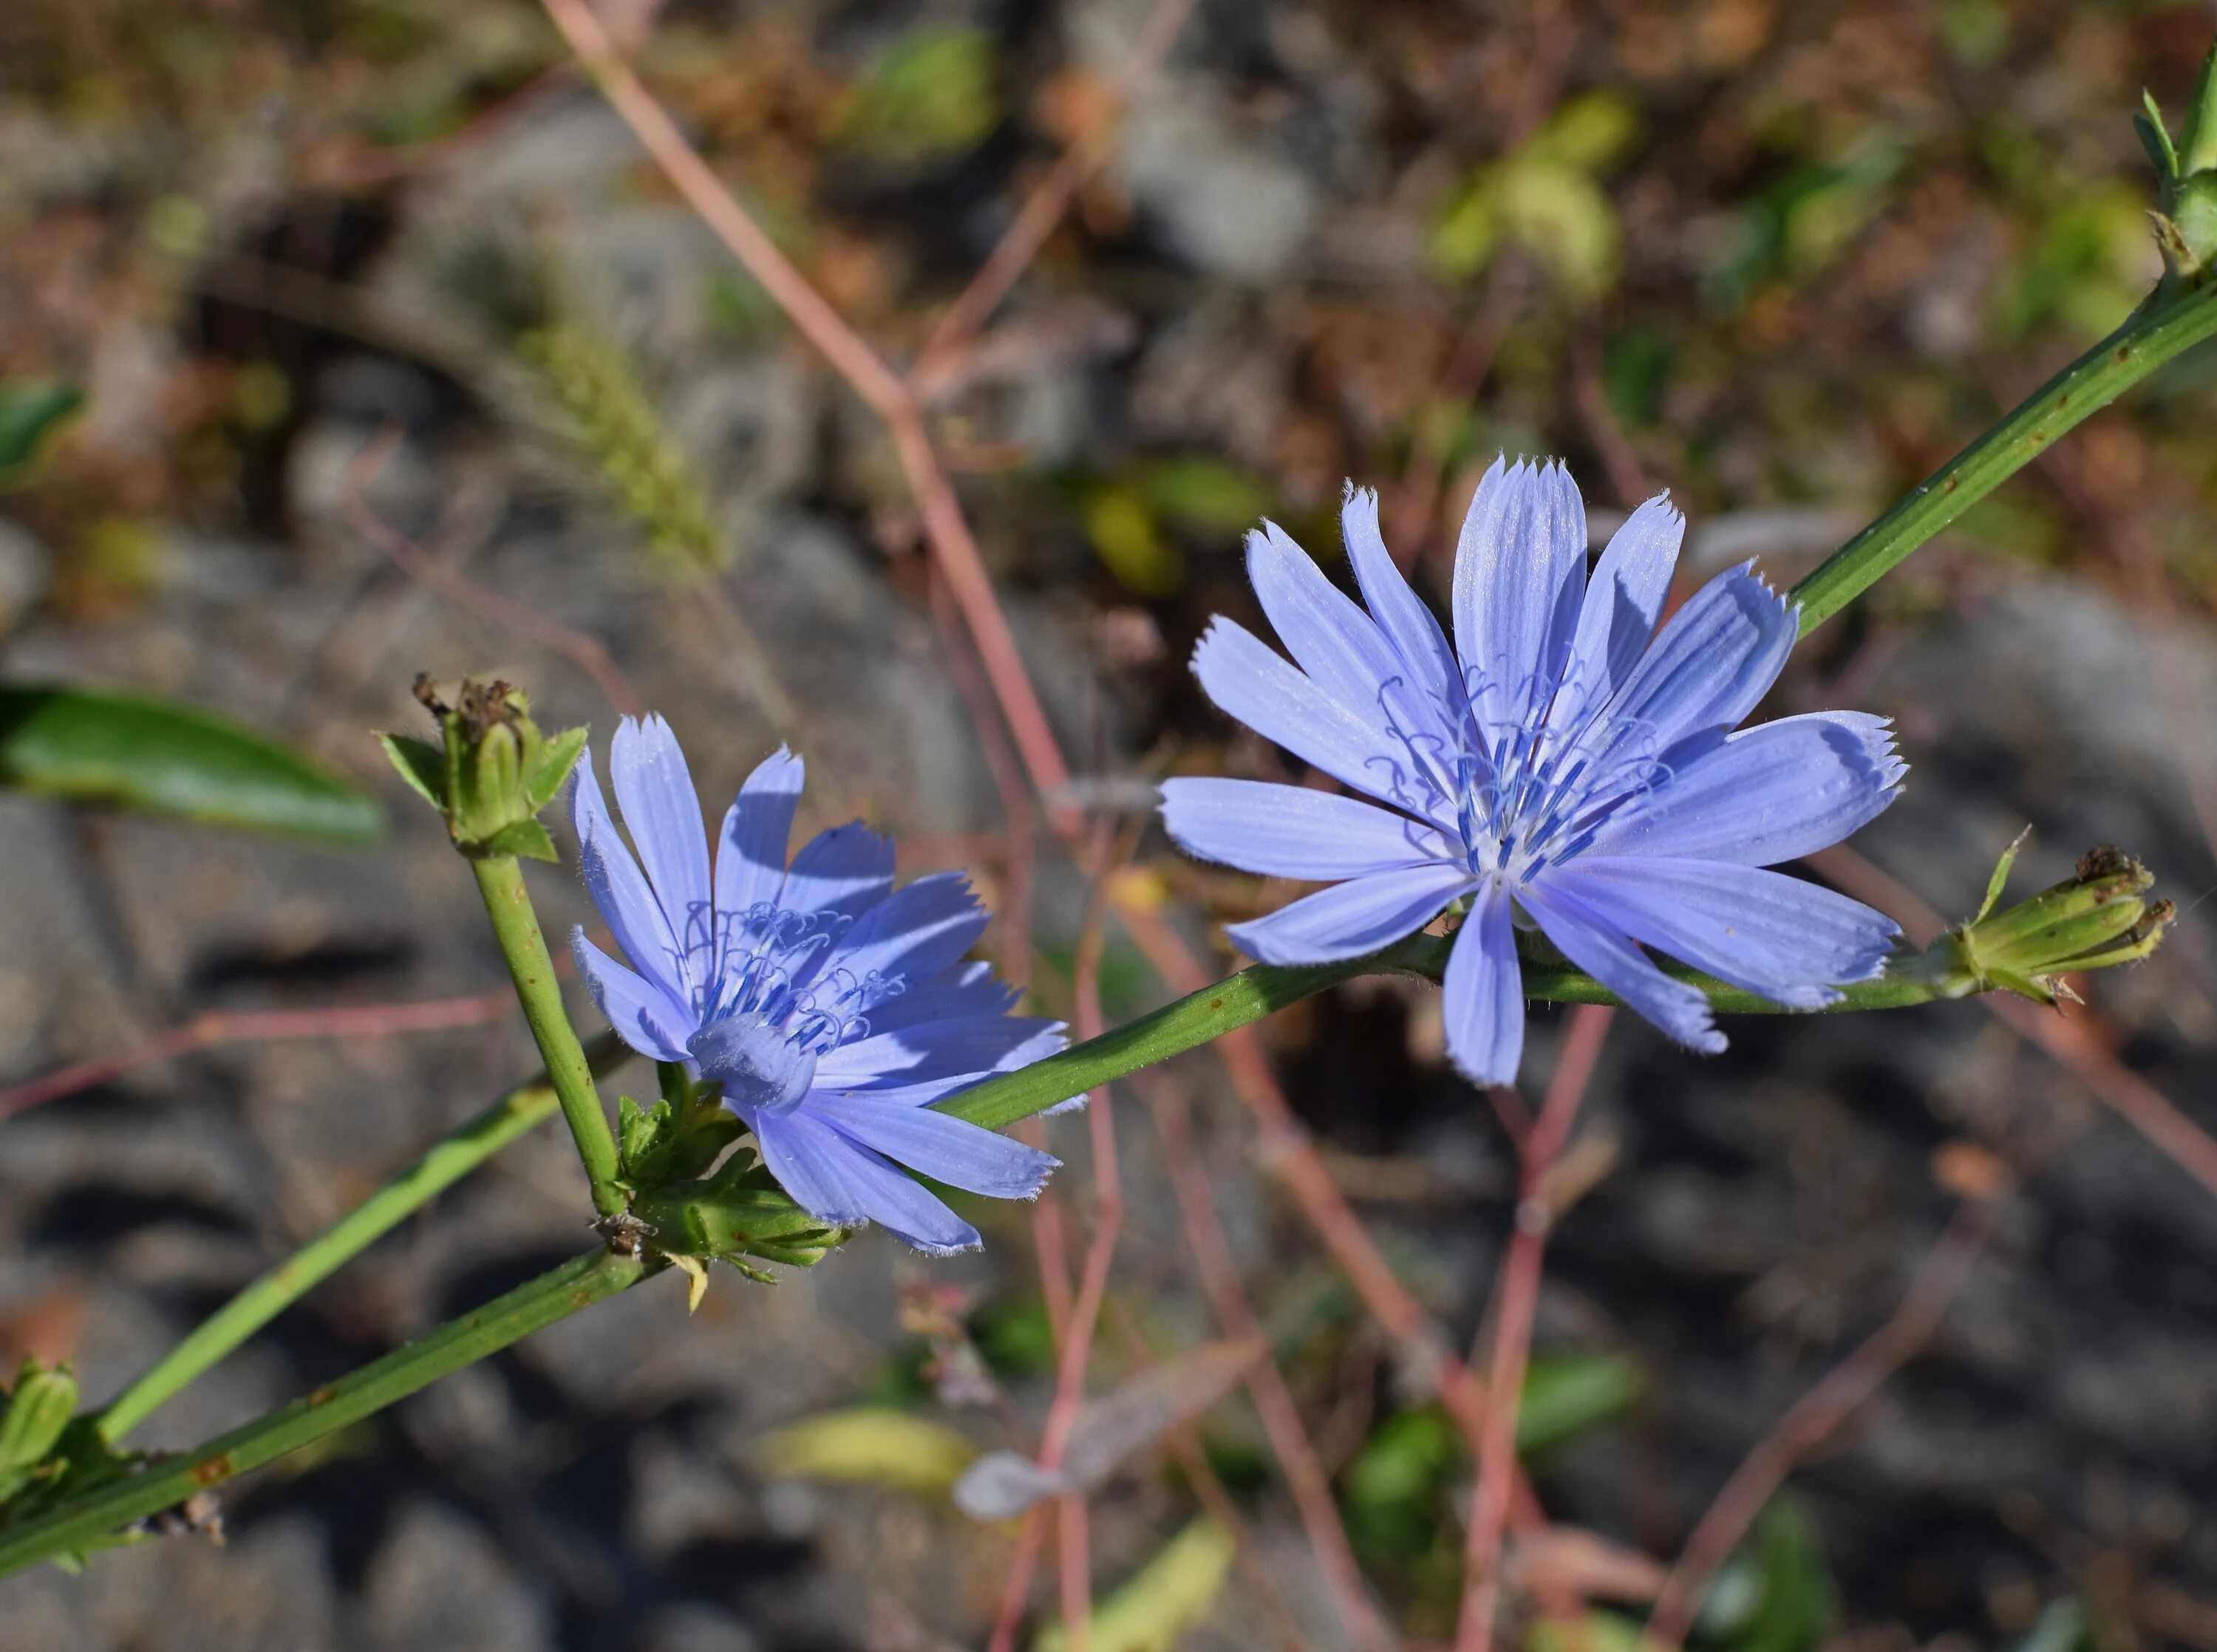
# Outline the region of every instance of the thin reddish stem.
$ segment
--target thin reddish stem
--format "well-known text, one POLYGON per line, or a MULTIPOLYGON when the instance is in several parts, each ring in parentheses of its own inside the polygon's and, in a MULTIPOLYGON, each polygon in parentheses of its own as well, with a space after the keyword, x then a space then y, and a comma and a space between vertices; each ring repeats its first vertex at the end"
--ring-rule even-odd
POLYGON ((1990 1236, 2004 1200, 1998 1198, 1965 1202, 1922 1267, 1898 1309, 1877 1331, 1802 1396, 1745 1458, 1702 1516, 1658 1597, 1646 1637, 1653 1652, 1674 1652, 1683 1641, 1714 1576, 1794 1466, 1827 1437, 1930 1340, 1990 1236))
POLYGON ((238 1042, 386 1036, 487 1025, 515 1011, 513 989, 503 987, 477 995, 413 1002, 252 1012, 207 1011, 122 1052, 79 1062, 0 1092, 0 1117, 7 1117, 97 1086, 136 1069, 213 1046, 238 1042))
POLYGON ((928 581, 928 604, 939 636, 942 658, 979 738, 980 750, 1003 809, 1006 832, 1005 885, 998 914, 1003 977, 1016 986, 1027 985, 1030 977, 1031 917, 1037 849, 1037 822, 1029 792, 995 710, 989 684, 980 677, 974 655, 958 625, 942 572, 933 564, 928 581))
MULTIPOLYGON (((1360 1652, 1391 1648, 1395 1638, 1372 1601, 1340 1518, 1327 1475, 1301 1421, 1297 1404, 1274 1362, 1259 1361, 1246 1378, 1247 1392, 1279 1464, 1344 1632, 1360 1652)), ((1145 1069, 1130 1079, 1146 1102, 1159 1139, 1195 1270, 1221 1334, 1232 1339, 1260 1335, 1263 1329, 1240 1282, 1207 1174, 1195 1150, 1186 1098, 1176 1083, 1153 1069, 1145 1069)))
MULTIPOLYGON (((1057 1335, 1057 1386, 1042 1431, 1038 1462, 1047 1470, 1058 1467, 1083 1402, 1093 1341, 1122 1226, 1124 1211, 1110 1094, 1106 1086, 1090 1094, 1087 1113, 1095 1174, 1096 1214, 1076 1297, 1057 1335)), ((1084 1040, 1106 1030, 1099 989, 1100 961, 1104 942, 1108 876, 1121 857, 1111 854, 1104 833, 1097 834, 1089 859, 1096 870, 1074 959, 1073 979, 1078 1035, 1084 1040)), ((1084 1652, 1090 1626, 1090 1600, 1087 1527, 1079 1493, 1060 1497, 1059 1578, 1065 1643, 1076 1652, 1084 1652)), ((1028 1519, 1006 1583, 991 1647, 997 1652, 1010 1644, 1028 1589, 1038 1544, 1038 1521, 1028 1519)), ((1044 1282, 1051 1262, 1046 1228, 1034 1223, 1044 1282)), ((1063 1267, 1059 1223, 1056 1223, 1051 1266, 1059 1273, 1063 1267)))
POLYGON ((1456 1645, 1459 1652, 1489 1652, 1499 1596, 1500 1545, 1510 1513, 1516 1467, 1516 1433, 1544 1262, 1545 1245, 1554 1219, 1547 1193, 1547 1179, 1565 1144, 1615 1011, 1607 1007, 1581 1006, 1571 1011, 1562 1051, 1538 1114, 1519 1140, 1519 1193, 1512 1233, 1498 1287, 1488 1391, 1492 1399, 1480 1438, 1472 1518, 1466 1533, 1466 1570, 1456 1645))
POLYGON ((802 335, 873 409, 884 416, 908 405, 908 393, 899 378, 763 232, 638 78, 586 0, 542 0, 544 9, 607 100, 705 225, 722 241, 802 335))
POLYGON ((1107 157, 1124 115, 1162 65, 1194 6, 1195 0, 1157 0, 1121 69, 1114 100, 1074 141, 1026 200, 1001 238, 934 330, 910 379, 921 399, 929 402, 973 339, 1066 214, 1076 193, 1107 157))
POLYGON ((367 504, 365 491, 388 460, 402 434, 397 426, 388 425, 363 447, 346 468, 340 492, 341 511, 351 527, 415 580, 429 586, 529 641, 571 660, 622 715, 640 716, 645 704, 599 641, 503 593, 473 581, 436 558, 381 517, 367 504))
POLYGON ((1051 822, 1066 839, 1082 829, 1082 822, 1067 800, 1069 772, 953 488, 929 442, 921 416, 909 404, 886 416, 903 470, 919 509, 928 542, 960 609, 1008 728, 1035 791, 1047 801, 1051 822))
POLYGON ((1603 371, 1601 317, 1597 312, 1589 316, 1576 333, 1572 354, 1572 388, 1573 402, 1621 504, 1628 510, 1638 507, 1652 492, 1641 464, 1608 400, 1603 371))

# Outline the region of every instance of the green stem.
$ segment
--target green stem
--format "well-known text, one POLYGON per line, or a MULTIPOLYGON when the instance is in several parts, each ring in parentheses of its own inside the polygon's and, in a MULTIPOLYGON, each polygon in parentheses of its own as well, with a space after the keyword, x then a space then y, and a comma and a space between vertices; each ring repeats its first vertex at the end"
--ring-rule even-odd
MULTIPOLYGON (((184 1387, 195 1381, 338 1267, 555 1110, 556 1096, 542 1075, 518 1087, 444 1137, 416 1162, 314 1239, 245 1286, 112 1401, 99 1415, 102 1436, 112 1444, 120 1441, 184 1387)), ((590 1045, 587 1056, 596 1075, 614 1071, 633 1055, 613 1034, 604 1034, 590 1045)))
MULTIPOLYGON (((1374 955, 1339 964, 1294 967, 1255 965, 1050 1058, 979 1083, 936 1106, 939 1111, 998 1130, 1139 1069, 1183 1053, 1334 984, 1364 974, 1398 973, 1440 979, 1452 938, 1418 934, 1374 955)), ((1896 975, 1841 988, 1842 999, 1823 1014, 1887 1009, 1929 1002, 1949 995, 1909 975, 1896 975)), ((1619 1001, 1593 978, 1565 965, 1525 960, 1522 968, 1526 998, 1565 1002, 1615 1004, 1619 1001)), ((1665 972, 1700 987, 1714 1009, 1726 1013, 1787 1014, 1778 1003, 1666 962, 1665 972)))
POLYGON ((644 1264, 621 1254, 597 1248, 575 1258, 474 1311, 272 1413, 189 1452, 145 1468, 11 1532, 0 1532, 0 1575, 62 1556, 372 1415, 453 1372, 503 1349, 528 1334, 629 1287, 644 1277, 644 1264))
POLYGON ((2217 333, 2217 284, 2177 293, 2158 290, 2116 330, 2078 358, 1800 581, 1791 594, 1800 605, 1800 630, 1806 636, 1935 536, 2077 423, 2187 349, 2217 333))
POLYGON ((550 957, 517 860, 511 855, 473 858, 471 862, 495 934, 508 964, 521 1003, 590 1181, 594 1205, 602 1216, 614 1216, 625 1209, 625 1197, 618 1185, 619 1156, 589 1063, 564 1007, 550 957))

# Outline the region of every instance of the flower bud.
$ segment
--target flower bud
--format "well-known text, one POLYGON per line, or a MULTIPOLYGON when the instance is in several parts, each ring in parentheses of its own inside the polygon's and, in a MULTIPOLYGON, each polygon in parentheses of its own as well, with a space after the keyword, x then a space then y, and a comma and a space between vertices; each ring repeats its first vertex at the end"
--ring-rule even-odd
POLYGON ((2152 953, 2177 911, 2169 899, 2146 900, 2154 877, 2141 863, 2112 846, 2097 848, 2081 858, 2072 877, 2000 912, 1993 910, 2024 837, 2021 835, 2000 858, 1979 914, 1938 940, 1904 971, 1930 981, 1940 996, 1952 997, 2001 988, 2049 1005, 2073 995, 2063 977, 2144 958, 2152 953))
POLYGON ((49 1368, 32 1358, 26 1360, 0 1414, 0 1501, 12 1496, 30 1481, 52 1453, 75 1413, 79 1389, 67 1361, 49 1368))
POLYGON ((581 727, 545 737, 529 717, 528 698, 521 690, 500 680, 465 679, 454 706, 445 704, 427 677, 418 676, 415 693, 440 724, 441 745, 393 734, 380 737, 385 751, 404 779, 442 814, 458 848, 472 857, 512 855, 552 861, 557 858, 552 839, 535 817, 553 800, 583 748, 588 730, 581 727))

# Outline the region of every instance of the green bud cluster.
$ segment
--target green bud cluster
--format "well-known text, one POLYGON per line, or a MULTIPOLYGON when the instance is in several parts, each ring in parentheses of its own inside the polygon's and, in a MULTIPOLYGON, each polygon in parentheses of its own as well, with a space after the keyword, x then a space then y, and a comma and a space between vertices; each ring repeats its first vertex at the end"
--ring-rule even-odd
POLYGON ((2158 206, 2152 215, 2171 285, 2197 285, 2207 280, 2217 258, 2217 48, 2214 48, 2197 77, 2179 139, 2175 144, 2152 96, 2144 94, 2144 112, 2134 117, 2135 127, 2159 177, 2158 206))
POLYGON ((775 1282, 757 1261, 812 1267, 845 1237, 800 1208, 779 1187, 751 1150, 735 1155, 712 1174, 716 1162, 744 1132, 745 1126, 723 1103, 718 1086, 694 1082, 681 1066, 661 1063, 662 1097, 649 1109, 624 1095, 619 1104, 620 1183, 630 1200, 627 1211, 599 1224, 612 1245, 676 1267, 692 1278, 692 1302, 696 1306, 706 1289, 707 1262, 723 1261, 759 1283, 775 1282))
POLYGON ((1944 935, 1902 972, 1925 980, 1943 997, 1957 997, 2001 988, 2045 1004, 2075 998, 2066 977, 2146 958, 2154 951, 2177 910, 2169 899, 2146 900, 2154 878, 2142 864, 2116 848, 2099 847, 2080 858, 2072 877, 1998 913, 1994 909, 2025 835, 2022 834, 1999 860, 1978 914, 1944 935))
POLYGON ((779 1187, 751 1150, 735 1154, 711 1174, 717 1160, 744 1133, 744 1125, 723 1103, 718 1086, 693 1082, 682 1068, 663 1064, 663 1096, 652 1109, 642 1109, 627 1096, 619 1104, 622 1176, 632 1196, 631 1216, 654 1253, 694 1275, 696 1298, 705 1281, 705 1261, 723 1261, 760 1283, 775 1281, 749 1259, 810 1267, 842 1242, 845 1236, 800 1208, 779 1187))
POLYGON ((512 856, 548 861, 558 859, 552 838, 536 817, 553 801, 583 749, 589 730, 581 727, 544 737, 528 715, 528 701, 523 692, 500 680, 465 679, 454 705, 446 704, 426 675, 417 677, 414 692, 439 724, 441 744, 391 733, 379 737, 387 756, 408 784, 442 815, 458 848, 472 858, 512 856))

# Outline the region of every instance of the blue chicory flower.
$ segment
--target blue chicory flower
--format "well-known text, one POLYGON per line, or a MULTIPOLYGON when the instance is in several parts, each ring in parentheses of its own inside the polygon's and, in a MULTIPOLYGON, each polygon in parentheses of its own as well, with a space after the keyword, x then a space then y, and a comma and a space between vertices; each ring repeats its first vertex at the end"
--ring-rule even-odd
POLYGON ((1523 1045, 1524 1007, 1513 926, 1532 922, 1569 959, 1679 1043, 1710 1053, 1726 1046, 1701 992, 1661 971, 1641 948, 1655 947, 1732 984, 1801 1010, 1837 1001, 1836 984, 1876 976, 1899 929, 1881 914, 1828 890, 1763 869, 1840 841, 1893 800, 1904 772, 1884 718, 1838 711, 1790 717, 1733 733, 1778 676, 1796 636, 1796 611, 1743 564, 1717 576, 1657 631, 1684 524, 1663 495, 1643 503, 1615 534, 1588 578, 1584 503, 1562 465, 1495 463, 1479 485, 1460 535, 1451 590, 1453 643, 1387 556, 1374 493, 1349 490, 1343 532, 1367 613, 1274 523, 1248 536, 1249 575, 1292 665, 1239 626, 1219 616, 1195 650, 1194 669, 1217 706, 1318 769, 1386 807, 1306 788, 1225 779, 1175 779, 1164 786, 1166 829, 1193 855, 1269 875, 1336 885, 1229 931, 1245 952, 1273 965, 1355 959, 1415 932, 1467 897, 1442 982, 1448 1050, 1459 1069, 1479 1083, 1512 1082, 1523 1045))
POLYGON ((933 874, 893 890, 894 845, 856 822, 818 834, 787 862, 787 846, 803 781, 803 761, 782 748, 756 767, 725 817, 713 860, 685 756, 665 721, 623 721, 609 753, 613 784, 637 857, 619 839, 589 756, 578 769, 572 808, 587 889, 632 967, 624 967, 576 930, 572 945, 600 1010, 631 1048, 722 1085, 724 1100, 753 1131, 766 1167, 796 1203, 831 1226, 876 1223, 919 1250, 941 1254, 978 1246, 977 1230, 898 1166, 987 1197, 1031 1199, 1058 1162, 1048 1155, 929 1106, 993 1073, 1012 1070, 1064 1046, 1061 1023, 1008 1014, 1018 995, 964 958, 988 922, 961 873, 933 874))

